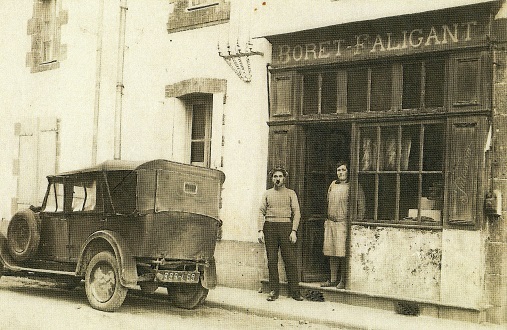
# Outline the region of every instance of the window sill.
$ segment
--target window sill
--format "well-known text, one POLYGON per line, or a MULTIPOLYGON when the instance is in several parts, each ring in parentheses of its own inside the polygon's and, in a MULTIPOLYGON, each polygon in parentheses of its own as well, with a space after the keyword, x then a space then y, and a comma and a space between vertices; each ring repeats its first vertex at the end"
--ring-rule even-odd
POLYGON ((366 226, 371 227, 387 227, 400 228, 417 229, 440 230, 443 228, 441 223, 432 224, 428 224, 424 223, 424 224, 417 223, 413 224, 407 223, 399 223, 377 222, 356 221, 352 221, 352 225, 366 226))

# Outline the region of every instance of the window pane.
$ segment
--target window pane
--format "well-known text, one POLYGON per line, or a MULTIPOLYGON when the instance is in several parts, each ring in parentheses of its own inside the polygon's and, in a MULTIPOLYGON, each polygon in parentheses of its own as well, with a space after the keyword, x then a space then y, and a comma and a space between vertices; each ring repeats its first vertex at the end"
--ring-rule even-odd
POLYGON ((73 189, 74 189, 72 201, 72 210, 75 211, 82 211, 83 209, 84 202, 85 198, 85 188, 81 186, 74 186, 73 189))
POLYGON ((478 103, 479 95, 478 90, 479 62, 478 58, 473 60, 462 60, 457 62, 456 75, 456 80, 454 98, 454 104, 474 104, 478 103))
POLYGON ((372 68, 371 75, 371 96, 370 111, 381 111, 390 110, 391 106, 392 90, 391 86, 392 82, 392 71, 391 66, 382 66, 378 67, 372 68))
MULTIPOLYGON (((359 185, 364 193, 365 207, 365 211, 363 219, 356 219, 358 220, 371 221, 374 219, 375 209, 375 174, 360 174, 358 179, 359 185)), ((359 211, 357 213, 359 216, 359 211)))
POLYGON ((205 135, 206 114, 205 110, 205 106, 201 104, 195 104, 197 105, 193 105, 192 118, 192 139, 204 139, 205 135))
POLYGON ((332 113, 336 113, 337 109, 337 75, 336 71, 331 73, 324 73, 322 77, 322 106, 321 113, 328 114, 332 113))
POLYGON ((55 183, 57 184, 51 184, 49 193, 44 211, 47 212, 63 212, 63 208, 64 204, 63 199, 63 194, 64 190, 63 188, 63 184, 55 183))
POLYGON ((204 162, 204 148, 205 144, 202 140, 197 142, 192 142, 191 145, 191 162, 204 162))
POLYGON ((413 109, 421 107, 421 71, 422 63, 408 63, 403 65, 403 83, 402 106, 403 109, 413 109))
POLYGON ((389 171, 393 171, 397 169, 396 163, 397 159, 397 154, 398 150, 397 145, 398 127, 382 127, 381 132, 381 144, 382 146, 380 156, 380 170, 389 171))
POLYGON ((367 171, 376 170, 377 150, 377 139, 376 128, 369 127, 365 127, 361 129, 360 158, 360 171, 367 171))
POLYGON ((378 220, 394 220, 396 212, 396 174, 380 174, 379 177, 379 189, 378 193, 379 197, 378 208, 378 220))
POLYGON ((429 108, 436 107, 443 107, 444 105, 445 74, 445 63, 442 59, 437 61, 427 62, 425 64, 425 106, 429 108))
POLYGON ((423 159, 423 170, 428 171, 443 171, 443 163, 444 141, 444 126, 439 124, 433 124, 431 125, 424 125, 424 136, 423 159))
POLYGON ((400 177, 400 200, 399 205, 400 209, 399 218, 405 220, 412 220, 416 221, 418 218, 419 184, 419 174, 402 174, 400 177))
POLYGON ((347 72, 347 112, 363 112, 367 111, 367 103, 368 81, 368 73, 367 69, 360 69, 356 70, 352 70, 347 72))
POLYGON ((318 74, 306 74, 303 79, 303 114, 305 115, 312 114, 316 114, 318 111, 318 74))
POLYGON ((400 171, 419 171, 420 149, 419 137, 420 135, 420 125, 412 125, 408 126, 402 126, 401 158, 400 171))
POLYGON ((441 213, 443 206, 443 195, 444 187, 443 174, 423 174, 422 181, 421 213, 421 220, 424 222, 441 222, 441 213))

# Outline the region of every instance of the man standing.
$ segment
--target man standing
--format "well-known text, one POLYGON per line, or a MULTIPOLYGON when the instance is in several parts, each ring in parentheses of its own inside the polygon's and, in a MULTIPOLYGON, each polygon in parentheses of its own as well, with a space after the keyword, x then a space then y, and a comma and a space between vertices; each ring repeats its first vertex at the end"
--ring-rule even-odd
POLYGON ((288 282, 289 293, 292 298, 298 301, 303 300, 300 293, 299 286, 299 274, 297 268, 297 259, 296 250, 297 232, 300 220, 300 211, 298 199, 296 193, 292 190, 285 187, 285 181, 288 174, 286 170, 280 166, 270 171, 270 175, 273 183, 273 188, 266 190, 263 195, 259 213, 258 226, 258 239, 260 243, 265 243, 266 252, 268 261, 269 283, 270 291, 267 301, 275 301, 279 295, 278 252, 280 250, 285 266, 288 282))

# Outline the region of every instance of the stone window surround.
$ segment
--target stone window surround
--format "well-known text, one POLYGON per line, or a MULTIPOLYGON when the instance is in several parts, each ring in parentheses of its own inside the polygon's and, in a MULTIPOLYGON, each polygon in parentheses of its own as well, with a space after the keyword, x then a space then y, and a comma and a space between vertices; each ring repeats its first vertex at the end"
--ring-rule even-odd
POLYGON ((67 51, 67 44, 61 44, 61 26, 68 23, 68 10, 62 10, 62 0, 51 0, 56 2, 55 30, 53 38, 53 60, 46 63, 42 63, 42 23, 43 12, 42 7, 44 1, 37 0, 33 0, 33 16, 27 21, 27 35, 31 36, 31 49, 26 55, 26 66, 31 68, 31 73, 40 72, 59 68, 61 60, 66 59, 67 51))
POLYGON ((174 9, 172 13, 170 13, 167 25, 168 33, 171 33, 188 30, 224 23, 228 22, 230 17, 230 0, 218 0, 210 2, 211 6, 202 6, 202 8, 197 8, 193 9, 189 7, 189 0, 174 0, 174 9))

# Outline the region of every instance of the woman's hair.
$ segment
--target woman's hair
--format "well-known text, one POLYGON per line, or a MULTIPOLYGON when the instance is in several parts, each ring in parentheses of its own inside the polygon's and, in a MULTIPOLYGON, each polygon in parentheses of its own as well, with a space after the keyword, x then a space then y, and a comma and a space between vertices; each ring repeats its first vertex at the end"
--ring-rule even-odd
MULTIPOLYGON (((339 160, 336 164, 336 168, 334 169, 338 169, 340 166, 344 166, 348 169, 346 170, 349 170, 349 166, 348 162, 343 160, 339 160)), ((345 182, 349 183, 349 175, 347 175, 347 178, 345 182)))
POLYGON ((336 168, 334 169, 336 169, 341 166, 345 165, 348 171, 349 169, 349 165, 347 161, 343 160, 339 160, 336 164, 336 168))
POLYGON ((271 178, 272 177, 274 173, 278 171, 282 173, 284 177, 288 177, 288 172, 284 167, 280 166, 277 166, 273 168, 268 172, 268 176, 271 178))

